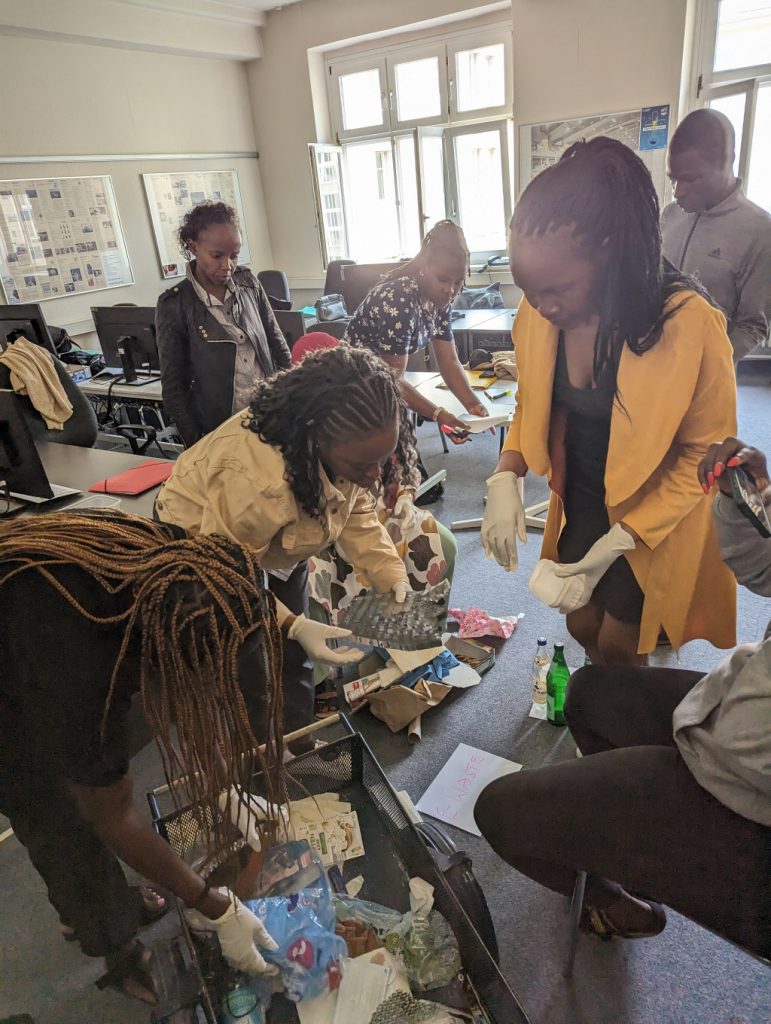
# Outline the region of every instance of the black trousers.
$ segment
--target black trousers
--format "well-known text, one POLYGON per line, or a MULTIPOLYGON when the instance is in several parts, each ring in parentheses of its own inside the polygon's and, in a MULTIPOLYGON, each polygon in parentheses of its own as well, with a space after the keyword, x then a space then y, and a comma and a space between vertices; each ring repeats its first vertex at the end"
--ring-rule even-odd
MULTIPOLYGON (((290 732, 308 725, 314 720, 314 699, 313 664, 300 644, 295 641, 289 640, 284 642, 283 661, 284 733, 290 732)), ((308 615, 308 562, 302 562, 296 566, 286 582, 268 574, 267 578, 269 590, 293 613, 308 615)))
POLYGON ((0 774, 0 811, 8 817, 18 840, 25 847, 33 865, 47 887, 48 898, 63 923, 73 928, 84 953, 95 958, 118 950, 135 936, 140 924, 140 896, 128 884, 120 863, 82 817, 74 799, 62 777, 45 769, 45 752, 21 751, 10 743, 0 742, 3 752, 0 774))
POLYGON ((526 876, 566 896, 572 889, 579 869, 660 901, 725 937, 767 957, 771 954, 771 929, 768 882, 771 865, 771 829, 735 814, 699 785, 680 756, 672 735, 672 710, 703 675, 682 669, 622 667, 585 667, 572 676, 565 709, 568 724, 584 758, 509 775, 492 783, 481 794, 474 812, 479 829, 499 856, 526 876))

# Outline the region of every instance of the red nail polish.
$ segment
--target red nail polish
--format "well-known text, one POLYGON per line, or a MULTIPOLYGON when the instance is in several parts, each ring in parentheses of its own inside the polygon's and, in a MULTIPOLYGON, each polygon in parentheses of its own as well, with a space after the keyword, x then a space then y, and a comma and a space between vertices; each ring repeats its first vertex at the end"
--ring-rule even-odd
POLYGON ((709 472, 707 476, 708 485, 711 487, 713 486, 715 482, 714 475, 712 472, 709 472))
POLYGON ((715 463, 715 470, 714 474, 716 478, 721 476, 725 469, 725 465, 721 462, 715 463))
POLYGON ((727 463, 728 467, 732 468, 739 465, 740 461, 738 457, 734 456, 727 463))

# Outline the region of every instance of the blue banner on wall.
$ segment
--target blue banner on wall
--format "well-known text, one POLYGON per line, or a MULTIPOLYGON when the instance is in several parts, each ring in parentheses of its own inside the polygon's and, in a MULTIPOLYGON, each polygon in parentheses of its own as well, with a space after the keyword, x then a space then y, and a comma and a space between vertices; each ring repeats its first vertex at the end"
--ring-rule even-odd
POLYGON ((666 148, 668 140, 669 118, 670 109, 668 104, 661 106, 649 107, 641 109, 640 140, 639 147, 641 151, 666 148))

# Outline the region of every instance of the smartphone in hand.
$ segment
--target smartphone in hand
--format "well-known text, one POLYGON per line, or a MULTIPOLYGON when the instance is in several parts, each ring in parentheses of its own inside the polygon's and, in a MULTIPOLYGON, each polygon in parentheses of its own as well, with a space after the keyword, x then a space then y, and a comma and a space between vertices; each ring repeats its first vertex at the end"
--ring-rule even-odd
POLYGON ((753 525, 763 538, 771 538, 771 522, 769 518, 768 511, 750 473, 741 466, 735 466, 727 469, 731 484, 733 498, 735 503, 741 512, 753 525))

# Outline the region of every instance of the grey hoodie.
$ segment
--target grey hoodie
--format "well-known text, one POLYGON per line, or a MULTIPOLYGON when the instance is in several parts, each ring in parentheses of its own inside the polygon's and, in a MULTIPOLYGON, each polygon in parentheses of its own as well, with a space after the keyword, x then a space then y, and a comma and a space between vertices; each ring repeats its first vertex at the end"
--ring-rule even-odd
MULTIPOLYGON (((674 737, 683 758, 696 780, 723 804, 747 819, 771 826, 771 621, 762 641, 740 646, 701 680, 675 709, 673 717, 674 737)), ((720 493, 713 506, 713 514, 723 559, 742 584, 755 593, 771 598, 771 539, 763 539, 730 498, 720 493)))
POLYGON ((673 201, 662 213, 663 254, 679 269, 697 278, 725 313, 736 363, 768 337, 771 320, 771 215, 747 199, 741 187, 741 179, 737 179, 736 187, 728 197, 710 210, 699 213, 686 213, 673 201))

